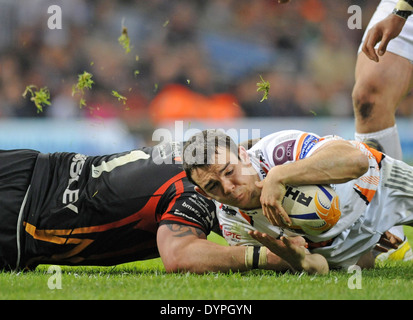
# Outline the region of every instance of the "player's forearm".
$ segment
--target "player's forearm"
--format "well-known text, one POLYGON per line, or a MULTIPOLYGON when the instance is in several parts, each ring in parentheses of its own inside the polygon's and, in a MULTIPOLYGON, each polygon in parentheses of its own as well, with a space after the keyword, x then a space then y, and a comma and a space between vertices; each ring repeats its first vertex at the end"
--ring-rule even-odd
POLYGON ((283 184, 299 185, 312 184, 320 184, 343 183, 359 177, 367 171, 368 167, 368 158, 360 151, 347 142, 343 141, 333 141, 328 143, 308 158, 291 163, 275 167, 270 171, 270 175, 283 184))
POLYGON ((245 262, 245 247, 228 247, 216 244, 207 240, 200 239, 195 241, 189 246, 182 250, 181 254, 173 259, 169 259, 169 261, 164 263, 165 267, 168 272, 191 272, 201 274, 208 272, 213 272, 246 271, 247 269, 245 262))
MULTIPOLYGON (((180 257, 175 256, 175 259, 164 262, 165 267, 168 272, 191 272, 201 274, 208 272, 245 272, 254 268, 246 262, 246 254, 247 246, 224 246, 205 240, 199 239, 190 246, 185 249, 180 257)), ((287 262, 271 252, 266 247, 260 247, 266 255, 266 261, 265 265, 257 265, 256 268, 278 271, 294 270, 287 262)))
MULTIPOLYGON (((247 266, 245 257, 246 255, 247 246, 232 246, 228 247, 219 245, 205 240, 199 240, 205 242, 200 244, 195 245, 193 249, 186 252, 186 258, 182 259, 172 268, 165 267, 168 272, 191 272, 201 274, 208 272, 242 272, 254 269, 250 266, 247 266)), ((292 265, 270 251, 265 247, 261 247, 261 250, 265 250, 267 257, 266 265, 258 267, 261 269, 272 270, 280 272, 291 271, 305 272, 309 274, 325 274, 329 272, 328 264, 324 257, 318 254, 307 254, 302 262, 298 265, 292 265)))

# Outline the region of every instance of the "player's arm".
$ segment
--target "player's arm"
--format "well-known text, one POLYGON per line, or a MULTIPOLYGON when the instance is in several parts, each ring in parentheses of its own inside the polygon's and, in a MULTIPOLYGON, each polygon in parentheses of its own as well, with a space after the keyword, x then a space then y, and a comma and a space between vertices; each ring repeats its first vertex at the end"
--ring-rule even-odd
POLYGON ((314 273, 318 271, 311 265, 304 265, 298 269, 264 247, 256 248, 245 246, 223 246, 210 241, 206 239, 206 235, 200 229, 186 225, 176 224, 162 224, 158 230, 157 240, 159 252, 167 272, 192 272, 201 274, 207 272, 246 271, 256 267, 278 271, 285 271, 290 270, 314 273))
POLYGON ((349 142, 344 140, 332 140, 325 143, 320 147, 310 156, 304 159, 275 167, 270 170, 270 174, 271 178, 284 184, 298 185, 319 184, 329 184, 344 183, 362 176, 368 169, 369 165, 368 158, 362 151, 358 149, 349 142))
POLYGON ((372 60, 378 62, 379 60, 379 56, 382 56, 386 51, 388 43, 399 35, 405 24, 407 19, 413 12, 413 0, 399 0, 393 12, 387 17, 373 26, 367 34, 361 50, 372 60), (380 44, 376 54, 375 45, 380 42, 380 44))
POLYGON ((283 225, 282 217, 287 224, 292 222, 280 203, 284 195, 286 184, 295 185, 324 184, 330 184, 343 183, 359 177, 367 171, 369 166, 368 157, 361 151, 353 146, 350 142, 343 140, 334 140, 326 142, 316 150, 312 155, 304 159, 294 162, 276 166, 271 169, 265 179, 256 184, 262 189, 260 201, 263 207, 263 214, 274 224, 283 225))
MULTIPOLYGON (((240 246, 223 246, 208 240, 204 232, 197 228, 185 225, 177 224, 162 224, 158 230, 157 238, 158 250, 167 272, 185 272, 187 271, 197 273, 214 272, 245 271, 252 269, 246 263, 245 259, 246 253, 246 247, 240 246)), ((276 256, 268 253, 266 248, 262 248, 267 259, 267 264, 263 267, 281 271, 289 270, 289 265, 276 256)))

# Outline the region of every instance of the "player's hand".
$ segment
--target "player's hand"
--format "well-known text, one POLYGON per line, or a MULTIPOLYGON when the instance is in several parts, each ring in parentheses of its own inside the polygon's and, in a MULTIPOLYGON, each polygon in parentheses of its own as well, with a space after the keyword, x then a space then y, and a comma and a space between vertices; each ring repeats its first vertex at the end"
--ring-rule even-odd
POLYGON ((280 183, 276 183, 269 181, 268 175, 267 178, 261 181, 256 182, 256 186, 261 189, 261 195, 260 200, 264 216, 269 220, 271 224, 283 227, 291 225, 291 221, 288 215, 282 205, 282 200, 285 194, 285 187, 280 183))
POLYGON ((287 238, 288 237, 281 237, 279 241, 267 234, 256 231, 249 231, 249 235, 253 238, 258 241, 265 246, 272 252, 281 258, 289 263, 295 270, 299 271, 307 269, 306 260, 306 248, 307 244, 304 238, 299 236, 287 238))
POLYGON ((387 49, 387 46, 390 41, 398 36, 403 28, 406 20, 394 14, 390 14, 388 17, 379 22, 370 29, 368 33, 362 46, 362 50, 372 61, 379 62, 379 56, 383 56, 387 49), (375 45, 380 42, 380 44, 376 53, 375 45))
POLYGON ((386 232, 384 232, 375 248, 377 250, 383 252, 388 252, 388 248, 393 249, 397 249, 399 245, 404 241, 387 230, 386 232))

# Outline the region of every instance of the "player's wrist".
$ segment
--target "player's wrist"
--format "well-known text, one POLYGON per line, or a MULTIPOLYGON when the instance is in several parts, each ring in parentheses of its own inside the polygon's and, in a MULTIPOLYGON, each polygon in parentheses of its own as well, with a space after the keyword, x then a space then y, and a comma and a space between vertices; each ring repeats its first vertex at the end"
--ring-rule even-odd
POLYGON ((274 186, 278 185, 284 187, 290 175, 290 171, 286 165, 281 165, 271 168, 267 174, 266 180, 270 182, 272 186, 274 186))
POLYGON ((407 19, 413 12, 405 11, 398 10, 395 8, 392 13, 392 14, 404 19, 404 20, 408 20, 407 19))
POLYGON ((262 269, 266 267, 268 262, 267 255, 267 251, 266 247, 258 246, 247 246, 245 252, 245 265, 248 270, 255 269, 262 269))
POLYGON ((399 0, 394 9, 392 13, 404 19, 407 19, 413 12, 413 0, 399 0))

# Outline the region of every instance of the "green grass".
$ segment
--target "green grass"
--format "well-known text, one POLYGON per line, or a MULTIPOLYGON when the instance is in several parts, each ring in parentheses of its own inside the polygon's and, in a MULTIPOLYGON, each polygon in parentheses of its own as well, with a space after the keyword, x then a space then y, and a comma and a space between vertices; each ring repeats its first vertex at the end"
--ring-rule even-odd
MULTIPOLYGON (((333 271, 324 276, 312 276, 304 274, 297 275, 291 274, 279 274, 268 271, 256 270, 245 273, 235 273, 227 274, 213 273, 202 275, 186 274, 166 274, 159 258, 143 262, 137 262, 111 267, 62 267, 61 289, 49 289, 48 283, 52 274, 47 273, 48 266, 39 266, 34 272, 20 273, 0 273, 0 300, 51 299, 51 300, 104 299, 175 300, 252 300, 297 299, 413 299, 413 262, 388 262, 372 270, 363 270, 361 277, 361 289, 350 289, 348 283, 353 275, 344 271, 333 271)), ((413 240, 413 228, 406 228, 406 234, 413 240)))

